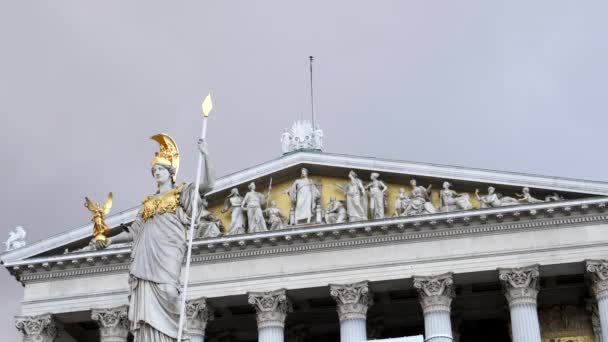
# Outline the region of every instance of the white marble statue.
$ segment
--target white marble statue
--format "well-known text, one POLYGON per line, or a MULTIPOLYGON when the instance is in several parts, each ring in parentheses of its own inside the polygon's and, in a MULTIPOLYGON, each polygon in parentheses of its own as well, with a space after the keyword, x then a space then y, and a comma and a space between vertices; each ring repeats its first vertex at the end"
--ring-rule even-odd
POLYGON ((230 212, 231 218, 230 225, 226 235, 230 235, 245 234, 246 232, 245 228, 246 222, 244 210, 242 207, 242 199, 237 188, 233 188, 224 203, 224 207, 222 213, 230 212))
POLYGON ((530 190, 527 186, 522 189, 522 194, 515 193, 516 197, 519 197, 519 202, 524 203, 532 204, 537 203, 542 203, 545 201, 536 198, 534 197, 530 194, 530 190))
MULTIPOLYGON (((160 144, 160 152, 156 153, 152 163, 152 174, 157 184, 157 192, 145 198, 138 214, 128 230, 116 236, 107 238, 106 242, 98 242, 99 248, 103 248, 110 244, 133 240, 129 273, 129 314, 130 328, 134 342, 176 342, 178 331, 180 296, 180 275, 187 246, 187 234, 193 209, 192 200, 197 195, 201 199, 213 186, 214 178, 205 142, 199 139, 198 147, 203 159, 203 170, 198 194, 194 183, 176 184, 175 179, 179 164, 179 155, 176 143, 164 133, 151 137, 160 144)), ((204 214, 201 210, 203 203, 199 201, 198 212, 204 214)), ((199 216, 197 222, 203 223, 199 216)))
POLYGON ((330 201, 325 211, 325 220, 327 224, 333 224, 346 222, 347 218, 347 212, 342 201, 337 200, 335 196, 331 196, 330 201))
POLYGON ((495 187, 490 186, 487 191, 489 192, 485 195, 479 195, 479 189, 476 189, 475 194, 480 203, 480 208, 488 208, 506 206, 514 205, 519 204, 519 201, 511 197, 505 196, 501 196, 495 192, 495 187))
POLYGON ((419 189, 419 193, 422 194, 427 201, 431 201, 432 195, 431 189, 432 185, 433 184, 430 185, 426 188, 422 186, 417 185, 417 181, 416 179, 412 179, 411 178, 410 183, 412 189, 412 193, 413 193, 415 189, 419 189))
POLYGON ((195 236, 198 238, 213 238, 222 235, 223 225, 219 218, 218 218, 209 211, 208 210, 208 202, 203 197, 202 201, 201 212, 198 216, 199 216, 200 221, 198 225, 198 229, 195 236))
POLYGON ((241 207, 245 209, 247 214, 248 224, 248 232, 250 233, 263 232, 268 230, 265 220, 262 207, 266 200, 266 196, 261 193, 255 191, 256 187, 254 182, 251 182, 248 187, 249 191, 245 196, 242 202, 241 207))
POLYGON ((282 151, 284 154, 289 152, 292 151, 292 136, 290 132, 286 129, 284 129, 284 131, 281 136, 281 141, 282 151))
POLYGON ((312 180, 308 178, 308 170, 302 167, 301 172, 301 178, 297 180, 287 189, 283 192, 290 196, 293 209, 295 213, 295 222, 296 224, 304 222, 309 224, 314 217, 316 206, 321 193, 317 185, 312 180))
POLYGON ((564 200, 564 197, 561 195, 555 192, 553 194, 545 196, 545 201, 548 202, 553 202, 560 201, 564 200))
POLYGON ((24 247, 26 243, 25 239, 27 234, 25 230, 22 226, 18 226, 11 231, 10 230, 8 239, 4 242, 5 246, 5 251, 9 251, 24 247))
POLYGON ((373 171, 370 176, 371 182, 365 186, 369 194, 369 203, 370 207, 371 215, 373 219, 381 219, 385 217, 386 195, 388 188, 383 181, 379 180, 379 174, 373 171))
POLYGON ((323 131, 321 128, 317 127, 313 134, 313 149, 322 150, 323 146, 323 131))
POLYGON ((269 230, 280 230, 286 228, 285 221, 285 216, 281 212, 279 208, 277 208, 276 201, 272 200, 270 204, 270 207, 264 210, 264 214, 268 217, 267 225, 268 223, 269 230))
POLYGON ((468 210, 474 208, 470 201, 470 196, 466 193, 459 193, 451 189, 450 190, 451 184, 447 181, 443 183, 442 190, 440 190, 440 211, 445 212, 449 212, 457 210, 468 210))
POLYGON ((350 171, 348 176, 349 176, 350 181, 344 186, 336 184, 344 193, 346 196, 346 208, 349 222, 355 222, 369 219, 368 218, 368 207, 366 191, 361 180, 359 179, 354 171, 350 171))
POLYGON ((426 188, 419 186, 421 187, 414 187, 411 193, 410 200, 408 206, 405 210, 405 216, 406 216, 437 213, 437 210, 433 204, 429 199, 429 195, 426 188))
POLYGON ((397 197, 395 201, 394 206, 395 211, 394 216, 401 216, 405 215, 405 211, 409 205, 410 199, 406 192, 405 188, 400 188, 397 197))

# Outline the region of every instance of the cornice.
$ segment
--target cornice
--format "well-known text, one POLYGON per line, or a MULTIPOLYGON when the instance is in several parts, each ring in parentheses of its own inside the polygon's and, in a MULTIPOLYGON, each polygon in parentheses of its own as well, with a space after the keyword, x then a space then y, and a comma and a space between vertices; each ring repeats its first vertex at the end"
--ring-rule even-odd
MULTIPOLYGON (((608 214, 604 213, 608 198, 586 200, 568 201, 487 209, 483 209, 400 218, 392 218, 334 225, 321 225, 252 234, 198 240, 193 243, 192 263, 224 262, 237 259, 261 257, 273 255, 301 253, 310 253, 321 250, 361 248, 382 244, 405 243, 433 239, 445 239, 484 234, 491 234, 554 228, 558 226, 570 225, 593 224, 608 222, 608 214)), ((42 281, 55 278, 65 278, 100 273, 123 272, 127 270, 130 257, 130 246, 99 251, 70 254, 31 259, 5 264, 9 271, 21 282, 42 281)))

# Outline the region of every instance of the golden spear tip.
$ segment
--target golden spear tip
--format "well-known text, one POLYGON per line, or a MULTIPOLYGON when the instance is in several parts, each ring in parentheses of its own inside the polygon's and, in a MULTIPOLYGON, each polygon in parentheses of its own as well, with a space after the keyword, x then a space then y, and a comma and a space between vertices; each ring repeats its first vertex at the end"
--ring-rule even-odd
POLYGON ((204 116, 207 117, 208 117, 213 107, 212 101, 211 94, 209 93, 204 100, 202 104, 202 111, 204 116))

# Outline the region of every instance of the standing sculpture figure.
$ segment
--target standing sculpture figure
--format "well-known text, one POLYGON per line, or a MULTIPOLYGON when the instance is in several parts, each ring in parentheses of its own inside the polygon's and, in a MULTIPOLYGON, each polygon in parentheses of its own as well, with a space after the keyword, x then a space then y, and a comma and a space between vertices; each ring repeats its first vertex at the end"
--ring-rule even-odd
POLYGON ((476 189, 475 194, 480 203, 480 208, 488 208, 515 205, 519 203, 517 200, 511 197, 505 196, 500 197, 495 191, 495 187, 489 186, 487 195, 479 196, 479 189, 476 189))
POLYGON ((395 211, 394 216, 400 216, 405 215, 406 210, 409 205, 410 199, 406 192, 404 188, 400 188, 399 191, 398 195, 395 201, 394 207, 395 211))
POLYGON ((230 211, 231 216, 231 220, 227 235, 245 234, 245 216, 244 211, 242 207, 242 199, 237 188, 232 188, 230 194, 227 198, 226 198, 222 212, 223 213, 230 211))
POLYGON ((343 186, 336 184, 346 195, 346 206, 349 222, 353 222, 367 220, 368 218, 366 191, 361 180, 359 179, 354 171, 350 171, 349 174, 350 182, 343 186))
POLYGON ((295 225, 305 220, 305 223, 311 223, 311 219, 314 217, 315 213, 316 204, 321 194, 316 184, 312 180, 308 178, 308 170, 305 168, 301 168, 301 178, 297 180, 287 189, 283 192, 290 196, 293 208, 295 212, 295 225))
POLYGON ((346 222, 347 217, 347 213, 342 202, 337 200, 335 196, 331 196, 330 201, 326 209, 325 216, 325 220, 327 224, 331 224, 340 223, 346 222))
POLYGON ((268 225, 270 230, 280 230, 285 228, 284 217, 280 210, 276 205, 276 201, 272 200, 269 207, 264 212, 268 219, 268 225))
MULTIPOLYGON (((214 178, 205 142, 199 139, 198 147, 203 159, 203 170, 198 194, 193 183, 176 185, 175 180, 179 165, 179 154, 177 146, 171 137, 159 133, 151 138, 160 144, 160 150, 153 159, 151 172, 157 184, 157 193, 145 198, 141 209, 128 231, 106 239, 106 242, 97 241, 98 248, 105 248, 110 244, 133 240, 129 282, 129 313, 130 329, 135 342, 176 342, 178 331, 180 296, 180 277, 182 265, 187 247, 187 232, 193 210, 192 203, 194 196, 203 197, 213 186, 214 178)), ((201 223, 200 216, 197 222, 201 223)))
POLYGON ((533 197, 530 193, 530 189, 528 187, 524 187, 522 190, 522 194, 514 194, 519 198, 519 202, 532 204, 537 203, 543 203, 544 201, 533 197))
POLYGON ((281 143, 283 155, 284 154, 292 151, 292 136, 290 132, 286 129, 284 129, 284 131, 281 136, 281 143))
POLYGON ((381 219, 385 217, 386 196, 386 192, 388 188, 385 183, 378 179, 380 174, 373 172, 370 176, 371 182, 365 188, 369 191, 370 202, 370 206, 371 214, 373 219, 381 219))
POLYGON ((248 187, 249 191, 245 196, 241 205, 242 208, 246 209, 248 221, 248 232, 251 233, 259 232, 263 232, 268 230, 266 224, 263 213, 262 206, 266 201, 266 196, 261 193, 255 191, 256 187, 254 182, 251 182, 248 187))
POLYGON ((471 203, 469 194, 465 193, 459 193, 455 191, 450 189, 451 185, 448 181, 443 182, 442 190, 440 192, 440 211, 444 212, 448 212, 458 210, 466 210, 473 209, 473 205, 471 203))

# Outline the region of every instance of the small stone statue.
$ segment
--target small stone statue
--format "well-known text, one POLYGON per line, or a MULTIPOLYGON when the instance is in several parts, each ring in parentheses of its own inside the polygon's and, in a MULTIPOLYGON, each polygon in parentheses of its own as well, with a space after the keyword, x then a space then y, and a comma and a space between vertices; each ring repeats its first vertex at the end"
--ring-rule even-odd
POLYGON ((465 193, 458 193, 455 191, 450 189, 451 185, 448 181, 443 182, 442 190, 440 192, 440 211, 445 212, 449 212, 457 210, 466 210, 473 209, 473 205, 471 203, 469 194, 465 193))
POLYGON ((368 208, 367 201, 366 191, 361 180, 359 179, 354 171, 350 171, 349 174, 350 182, 344 186, 336 184, 346 195, 346 208, 349 222, 355 222, 369 219, 367 209, 368 208))
POLYGON ((266 202, 266 196, 261 193, 255 191, 256 187, 254 182, 251 182, 248 187, 249 191, 245 196, 242 202, 241 207, 246 209, 248 221, 248 232, 252 233, 268 231, 262 209, 262 204, 266 202))
POLYGON ((27 234, 25 230, 22 226, 18 226, 9 232, 9 237, 4 243, 6 247, 4 251, 10 251, 21 248, 26 246, 25 238, 27 234))
POLYGON ((551 195, 547 195, 545 198, 545 201, 548 202, 553 202, 565 200, 563 199, 565 198, 561 195, 555 192, 551 195))
POLYGON ((200 238, 212 238, 217 237, 221 235, 223 230, 223 226, 222 222, 207 209, 208 203, 203 197, 201 205, 201 211, 199 215, 199 222, 198 229, 196 233, 195 237, 200 238))
POLYGON ((524 203, 534 204, 535 203, 541 203, 545 201, 533 197, 530 193, 530 189, 528 187, 524 187, 522 190, 522 194, 520 194, 516 193, 515 195, 519 198, 519 202, 524 203))
POLYGON ((365 187, 369 192, 370 204, 370 208, 373 219, 381 219, 385 217, 386 196, 386 192, 388 188, 385 183, 378 179, 379 178, 379 174, 373 171, 370 176, 371 182, 365 187))
POLYGON ((313 133, 313 149, 322 150, 323 146, 323 131, 321 128, 317 127, 317 128, 313 133))
POLYGON ((400 188, 399 191, 397 198, 395 201, 394 208, 395 206, 395 212, 394 216, 401 216, 405 215, 406 210, 409 205, 410 199, 406 192, 404 188, 400 188))
POLYGON ((335 196, 331 196, 330 201, 326 209, 325 216, 325 220, 327 224, 333 224, 346 222, 347 214, 346 210, 342 201, 338 201, 335 196))
POLYGON ((289 188, 284 191, 284 193, 289 195, 291 199, 293 209, 295 213, 295 224, 302 223, 303 220, 306 223, 310 223, 315 214, 316 203, 321 196, 321 193, 318 186, 312 180, 308 178, 308 170, 305 168, 301 168, 301 178, 296 180, 289 188))
POLYGON ((405 216, 406 216, 437 213, 437 210, 433 204, 429 199, 430 198, 429 194, 430 188, 425 188, 421 186, 418 186, 413 188, 408 206, 405 211, 405 216))
POLYGON ((265 215, 269 218, 267 222, 270 230, 280 230, 285 228, 285 218, 284 216, 276 205, 276 201, 272 200, 269 207, 264 211, 265 215))
POLYGON ((230 235, 245 234, 245 226, 246 224, 244 210, 241 206, 243 200, 239 193, 238 188, 233 188, 224 203, 224 207, 222 213, 230 212, 231 218, 230 226, 225 235, 230 235))
POLYGON ((292 151, 292 136, 290 132, 286 129, 284 129, 284 131, 281 136, 281 143, 282 149, 283 155, 292 151))
POLYGON ((418 186, 417 183, 416 179, 410 179, 410 184, 412 188, 412 194, 414 191, 414 189, 419 189, 419 193, 422 194, 427 201, 431 201, 432 195, 431 190, 432 184, 430 185, 426 188, 422 186, 418 186))
POLYGON ((511 197, 505 196, 499 196, 495 191, 495 187, 489 186, 487 195, 479 196, 479 189, 476 189, 475 194, 480 203, 481 208, 488 208, 506 206, 515 205, 520 203, 517 200, 511 197))

